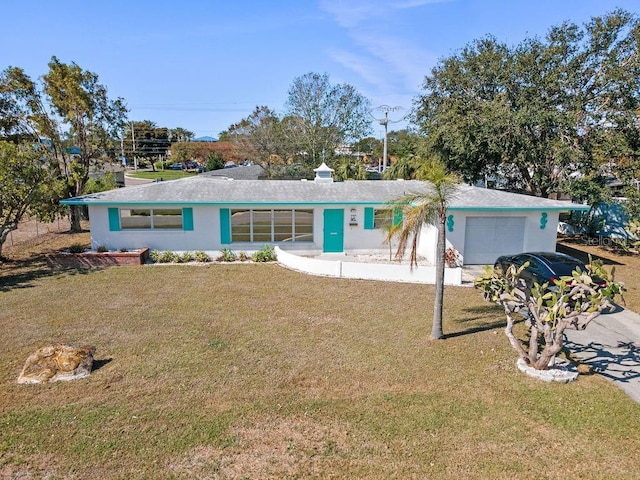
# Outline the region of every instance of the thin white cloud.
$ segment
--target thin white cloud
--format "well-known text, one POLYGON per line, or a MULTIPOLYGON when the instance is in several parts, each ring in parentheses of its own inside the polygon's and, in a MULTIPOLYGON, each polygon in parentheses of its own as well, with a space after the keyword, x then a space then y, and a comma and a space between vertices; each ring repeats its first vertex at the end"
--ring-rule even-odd
POLYGON ((330 14, 339 25, 343 27, 348 28, 369 23, 378 19, 385 19, 391 14, 393 10, 402 10, 422 7, 431 4, 447 2, 451 0, 402 0, 398 1, 380 0, 319 0, 320 8, 330 14))
POLYGON ((336 49, 329 52, 332 59, 340 64, 344 67, 354 72, 362 78, 369 84, 380 90, 389 90, 393 85, 388 82, 384 73, 384 66, 373 58, 363 55, 359 55, 343 50, 336 49))
POLYGON ((428 49, 402 36, 402 29, 392 27, 398 16, 412 15, 407 10, 448 0, 402 0, 394 1, 372 0, 320 0, 320 7, 329 14, 340 27, 344 28, 348 36, 353 42, 351 47, 344 45, 342 49, 329 52, 332 58, 346 68, 352 71, 371 87, 374 92, 389 94, 396 92, 418 92, 425 76, 436 61, 435 56, 429 53, 428 49))
POLYGON ((365 50, 380 63, 385 66, 386 75, 394 75, 398 78, 395 83, 401 83, 405 89, 417 90, 422 82, 424 77, 436 60, 434 56, 424 49, 392 35, 381 35, 376 32, 361 31, 353 36, 358 45, 365 50))
POLYGON ((392 7, 402 9, 412 8, 424 6, 430 4, 441 3, 445 3, 451 0, 406 0, 408 1, 394 2, 390 2, 392 7))

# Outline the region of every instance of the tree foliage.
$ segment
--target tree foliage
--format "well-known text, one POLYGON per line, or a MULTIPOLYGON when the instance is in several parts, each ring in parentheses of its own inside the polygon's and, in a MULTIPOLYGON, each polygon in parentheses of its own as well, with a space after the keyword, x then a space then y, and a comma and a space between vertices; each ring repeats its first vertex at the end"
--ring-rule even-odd
POLYGON ((507 325, 505 331, 510 343, 524 362, 537 370, 547 370, 552 360, 564 347, 564 333, 567 328, 583 329, 605 310, 613 311, 615 307, 612 302, 616 296, 621 294, 624 288, 622 284, 614 280, 614 271, 609 274, 603 267, 601 262, 590 260, 586 271, 577 270, 569 277, 561 277, 551 289, 548 283, 541 284, 536 283, 529 289, 520 275, 528 263, 517 269, 513 265, 505 272, 492 270, 488 267, 484 275, 475 280, 474 285, 480 290, 487 301, 494 302, 503 307, 507 318, 507 325), (518 317, 522 317, 528 329, 528 339, 518 339, 513 330, 518 317), (597 285, 595 278, 601 279, 597 285))
POLYGON ((171 145, 171 157, 172 161, 181 162, 192 160, 205 164, 212 155, 216 155, 223 159, 221 169, 225 162, 231 161, 237 164, 247 158, 234 142, 229 141, 207 142, 200 142, 193 141, 189 142, 177 142, 171 145))
POLYGON ((153 168, 154 160, 166 156, 171 144, 170 139, 170 130, 165 127, 160 127, 154 122, 149 120, 131 122, 125 130, 124 141, 124 154, 127 159, 138 161, 142 159, 149 161, 153 168))
POLYGON ((191 141, 194 137, 194 133, 188 130, 181 127, 178 127, 169 129, 169 140, 171 143, 180 142, 187 142, 191 141))
POLYGON ((358 161, 354 162, 352 158, 346 157, 341 157, 332 162, 334 170, 334 180, 338 181, 353 180, 368 180, 368 173, 364 164, 358 161))
POLYGON ((295 170, 299 174, 308 174, 323 161, 332 159, 338 147, 357 140, 367 135, 370 129, 370 122, 368 117, 369 103, 367 99, 358 93, 354 87, 348 84, 332 85, 327 74, 309 73, 295 79, 288 92, 287 111, 281 115, 266 106, 257 106, 249 116, 230 126, 228 130, 221 133, 221 137, 235 142, 248 158, 261 164, 271 177, 295 170))
POLYGON ((264 167, 269 177, 275 174, 274 169, 275 165, 283 165, 292 158, 296 150, 287 134, 286 127, 288 120, 281 120, 275 112, 266 106, 257 106, 248 117, 235 124, 230 126, 224 138, 230 138, 244 154, 248 158, 256 161, 264 167))
POLYGON ((371 160, 377 160, 382 158, 383 152, 383 141, 370 136, 361 139, 354 143, 353 148, 355 152, 358 152, 363 154, 371 160))
MULTIPOLYGON (((84 70, 74 63, 66 64, 53 57, 48 65, 49 69, 40 82, 35 84, 19 67, 9 67, 0 74, 0 100, 3 134, 29 140, 34 143, 42 142, 48 147, 45 151, 49 167, 56 178, 64 180, 65 188, 61 195, 66 198, 82 195, 89 176, 89 171, 103 160, 106 154, 115 150, 115 141, 124 124, 127 110, 122 99, 109 100, 105 86, 99 83, 97 74, 84 70)), ((76 207, 71 207, 70 216, 72 231, 80 231, 80 210, 76 207)))
POLYGON ((9 233, 18 228, 18 224, 25 216, 30 214, 49 219, 55 211, 54 201, 56 197, 55 180, 49 177, 51 173, 42 162, 44 146, 40 145, 23 144, 19 145, 0 140, 0 259, 2 255, 2 248, 9 233))
POLYGON ((505 186, 543 196, 558 191, 572 173, 597 171, 601 163, 628 153, 629 138, 637 129, 640 59, 638 49, 640 26, 636 17, 620 9, 607 15, 594 18, 582 27, 568 22, 551 29, 544 39, 529 38, 512 48, 490 36, 474 41, 456 54, 441 61, 424 81, 424 94, 416 100, 415 118, 422 132, 428 135, 433 147, 442 154, 450 168, 461 173, 467 181, 473 182, 491 176, 505 181, 505 186))
POLYGON ((205 166, 207 170, 211 171, 212 170, 216 170, 224 168, 225 164, 225 160, 219 152, 213 151, 207 155, 205 162, 205 166))
POLYGON ((370 102, 349 84, 331 84, 328 75, 311 72, 294 79, 288 93, 287 114, 291 119, 291 127, 296 141, 308 162, 317 166, 322 159, 333 156, 335 149, 342 144, 351 143, 369 134, 371 128, 369 114, 370 102))

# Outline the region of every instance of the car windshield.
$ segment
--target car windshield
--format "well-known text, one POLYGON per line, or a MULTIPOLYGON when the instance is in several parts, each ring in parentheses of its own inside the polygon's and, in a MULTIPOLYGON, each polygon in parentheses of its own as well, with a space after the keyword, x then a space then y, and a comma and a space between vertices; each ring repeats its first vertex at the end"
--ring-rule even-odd
POLYGON ((579 267, 583 270, 585 269, 585 265, 580 261, 576 259, 562 255, 554 254, 548 254, 543 257, 552 268, 556 275, 561 276, 570 276, 575 269, 579 267))

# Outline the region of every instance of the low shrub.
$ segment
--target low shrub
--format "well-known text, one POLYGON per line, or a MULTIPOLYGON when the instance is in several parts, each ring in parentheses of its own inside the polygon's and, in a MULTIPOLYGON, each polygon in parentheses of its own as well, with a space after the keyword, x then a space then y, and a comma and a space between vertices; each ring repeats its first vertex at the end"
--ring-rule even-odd
POLYGON ((177 254, 171 251, 152 250, 150 254, 151 260, 155 263, 171 263, 176 262, 177 254))
POLYGON ((242 251, 238 253, 238 260, 242 262, 244 262, 249 260, 252 258, 244 251, 242 251))
POLYGON ((69 248, 69 252, 72 253, 76 254, 79 253, 83 253, 85 249, 84 245, 83 245, 79 243, 73 243, 69 248))
POLYGON ((211 261, 211 257, 206 253, 202 251, 197 251, 194 253, 194 257, 195 261, 200 262, 206 263, 211 261))
POLYGON ((108 252, 108 251, 107 247, 103 245, 99 245, 96 249, 97 252, 102 253, 108 252))
POLYGON ((181 254, 177 255, 176 256, 176 260, 174 260, 178 263, 186 263, 190 262, 195 261, 195 256, 194 252, 186 251, 181 254))
POLYGON ((178 255, 174 252, 170 251, 164 251, 161 256, 161 259, 160 259, 162 263, 171 263, 175 262, 178 255))
POLYGON ((256 262, 268 262, 275 261, 277 257, 275 253, 274 247, 270 245, 265 245, 262 249, 254 253, 251 257, 252 260, 256 262))
POLYGON ((219 261, 228 262, 232 262, 236 260, 237 258, 235 253, 227 247, 226 247, 221 250, 221 254, 220 255, 217 259, 219 261))

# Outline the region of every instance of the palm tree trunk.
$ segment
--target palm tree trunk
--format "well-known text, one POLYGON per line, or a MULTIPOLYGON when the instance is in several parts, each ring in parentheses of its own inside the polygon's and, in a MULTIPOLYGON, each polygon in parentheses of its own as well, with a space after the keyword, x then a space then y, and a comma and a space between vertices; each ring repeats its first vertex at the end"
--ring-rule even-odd
POLYGON ((434 309, 433 322, 431 336, 432 339, 444 339, 442 323, 443 309, 444 286, 446 237, 445 223, 446 221, 446 214, 440 214, 438 217, 438 233, 436 249, 436 269, 435 290, 434 309))

